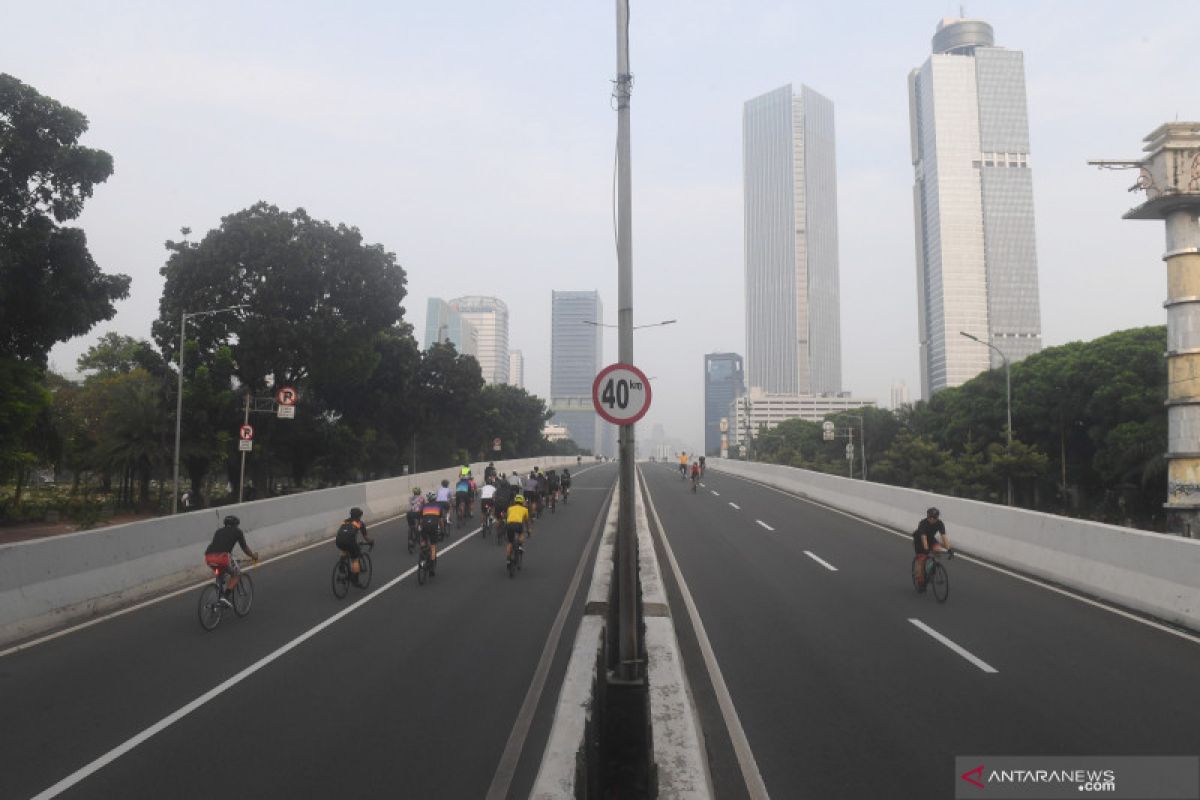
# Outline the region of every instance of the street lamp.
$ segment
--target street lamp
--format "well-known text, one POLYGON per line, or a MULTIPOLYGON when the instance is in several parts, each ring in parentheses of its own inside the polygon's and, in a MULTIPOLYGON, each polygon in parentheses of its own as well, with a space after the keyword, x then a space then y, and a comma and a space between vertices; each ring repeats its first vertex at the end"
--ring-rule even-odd
POLYGON ((172 514, 178 513, 181 428, 183 384, 183 355, 186 339, 186 325, 189 318, 214 315, 220 313, 245 309, 247 305, 236 305, 218 309, 195 312, 181 312, 181 323, 177 365, 178 375, 174 458, 174 470, 172 504, 172 514))
MULTIPOLYGON (((631 330, 675 324, 678 320, 672 319, 659 322, 633 326, 631 330)), ((606 324, 589 320, 583 320, 581 324, 586 324, 598 327, 613 328, 620 327, 617 325, 606 324)))
MULTIPOLYGON (((964 331, 960 331, 960 335, 984 345, 990 348, 1000 356, 1004 365, 1006 381, 1006 413, 1007 417, 1006 434, 1008 450, 1011 456, 1012 440, 1011 394, 1010 364, 1009 359, 1001 350, 991 343, 980 339, 964 331)), ((1011 474, 1007 479, 1007 500, 1009 506, 1013 504, 1011 474)))
POLYGON ((843 414, 842 416, 857 420, 860 424, 862 460, 862 477, 865 482, 867 479, 867 461, 865 447, 865 421, 863 416, 850 414, 843 414))

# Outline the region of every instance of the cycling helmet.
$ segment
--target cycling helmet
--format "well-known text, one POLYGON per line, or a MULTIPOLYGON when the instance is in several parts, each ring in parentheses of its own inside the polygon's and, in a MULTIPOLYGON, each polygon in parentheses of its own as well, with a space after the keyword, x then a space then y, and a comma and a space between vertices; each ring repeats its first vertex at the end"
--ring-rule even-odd
POLYGON ((444 487, 449 487, 449 482, 446 478, 441 481, 441 486, 444 487))
POLYGON ((436 501, 436 495, 434 492, 430 492, 425 495, 427 502, 432 503, 436 501))
POLYGON ((936 518, 940 517, 940 511, 935 507, 930 507, 927 511, 927 517, 932 517, 936 518))
POLYGON ((413 487, 412 492, 413 496, 420 495, 421 491, 420 487, 413 487))
POLYGON ((352 507, 349 512, 350 518, 355 519, 360 519, 363 515, 363 510, 358 507, 352 507))
POLYGON ((512 501, 520 505, 525 505, 527 499, 523 495, 519 494, 512 501))
POLYGON ((240 522, 239 518, 233 515, 229 515, 224 518, 223 523, 226 526, 238 526, 240 522))
POLYGON ((471 470, 469 466, 463 466, 460 471, 460 475, 465 477, 471 475, 471 470))

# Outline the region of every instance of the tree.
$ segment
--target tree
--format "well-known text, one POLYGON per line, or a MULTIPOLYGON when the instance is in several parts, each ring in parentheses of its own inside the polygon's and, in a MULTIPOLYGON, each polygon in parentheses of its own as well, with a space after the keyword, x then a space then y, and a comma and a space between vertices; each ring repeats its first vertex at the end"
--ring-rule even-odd
POLYGON ((87 332, 95 324, 115 315, 114 301, 127 297, 130 283, 128 275, 104 275, 88 252, 84 231, 61 224, 77 217, 95 188, 112 174, 113 164, 110 154, 77 144, 89 125, 84 115, 45 96, 10 75, 0 73, 0 357, 44 365, 47 351, 56 343, 87 332))

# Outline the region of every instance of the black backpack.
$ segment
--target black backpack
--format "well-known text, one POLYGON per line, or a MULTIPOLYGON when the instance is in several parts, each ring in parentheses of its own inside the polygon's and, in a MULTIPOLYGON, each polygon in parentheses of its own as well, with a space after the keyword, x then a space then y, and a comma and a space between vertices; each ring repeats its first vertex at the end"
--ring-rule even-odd
POLYGON ((347 520, 340 526, 337 532, 337 539, 353 539, 357 534, 358 529, 351 521, 347 520))

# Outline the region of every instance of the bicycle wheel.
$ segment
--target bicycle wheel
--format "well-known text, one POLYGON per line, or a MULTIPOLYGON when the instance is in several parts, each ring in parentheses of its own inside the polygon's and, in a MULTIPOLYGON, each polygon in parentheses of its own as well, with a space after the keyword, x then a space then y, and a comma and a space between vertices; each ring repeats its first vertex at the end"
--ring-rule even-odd
POLYGON ((418 585, 424 585, 427 577, 428 562, 427 559, 429 554, 427 549, 422 547, 418 562, 417 575, 418 585))
POLYGON ((333 594, 336 598, 341 599, 345 597, 348 592, 350 581, 348 566, 345 559, 339 558, 334 567, 331 580, 333 594))
POLYGON ((509 577, 511 578, 515 577, 517 553, 514 545, 514 551, 507 561, 506 565, 509 577))
POLYGON ((250 612, 254 596, 253 581, 249 574, 242 574, 237 586, 234 591, 232 600, 233 602, 235 614, 240 617, 246 617, 250 612))
POLYGON ((910 575, 914 589, 918 592, 922 591, 918 576, 918 557, 914 555, 910 571, 910 575))
POLYGON ((217 627, 221 618, 221 607, 219 601, 220 596, 218 588, 215 583, 205 586, 200 595, 198 606, 198 615, 201 626, 207 631, 211 631, 217 627))
POLYGON ((518 547, 515 553, 516 567, 519 572, 522 569, 523 557, 523 547, 518 547))
POLYGON ((935 562, 933 566, 930 578, 932 583, 933 592, 936 599, 939 603, 944 603, 948 596, 949 588, 948 573, 945 567, 935 562))
POLYGON ((415 528, 410 526, 408 537, 407 548, 409 555, 414 552, 417 540, 415 528))

